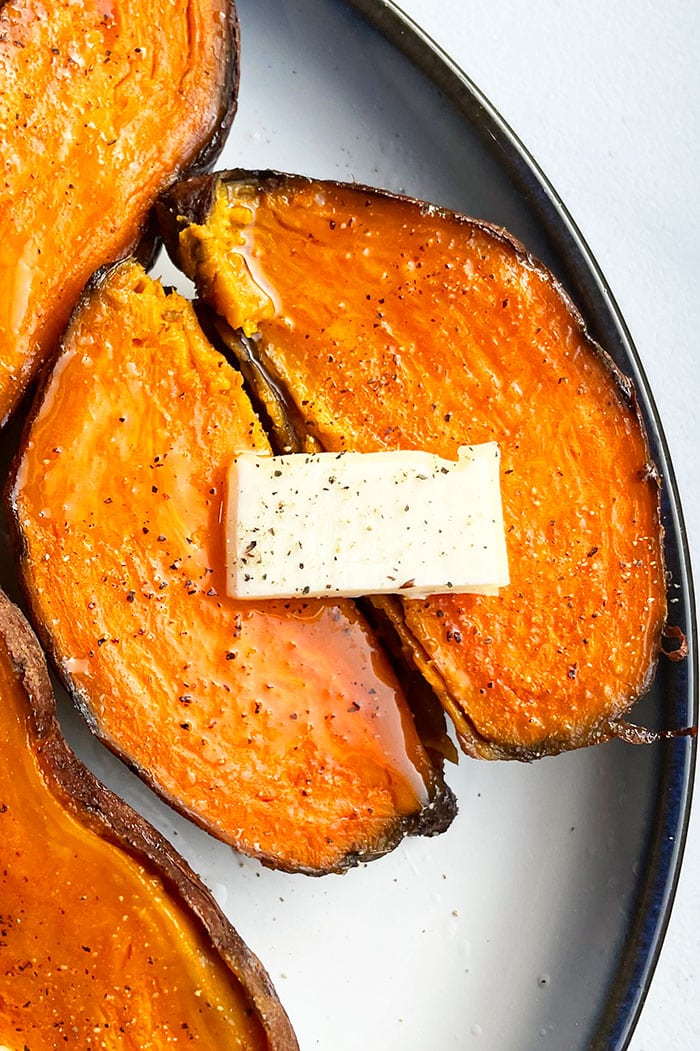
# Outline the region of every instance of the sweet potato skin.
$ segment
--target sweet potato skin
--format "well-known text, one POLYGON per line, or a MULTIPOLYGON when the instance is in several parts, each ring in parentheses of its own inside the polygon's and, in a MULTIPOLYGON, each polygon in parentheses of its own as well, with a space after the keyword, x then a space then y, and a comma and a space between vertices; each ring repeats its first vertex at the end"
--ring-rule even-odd
POLYGON ((149 213, 154 199, 176 176, 205 170, 219 154, 235 112, 238 83, 238 27, 233 0, 178 0, 174 3, 152 0, 76 3, 54 0, 47 9, 33 0, 7 0, 0 8, 0 65, 3 71, 3 90, 0 99, 0 137, 9 149, 0 191, 0 423, 12 412, 43 361, 54 353, 69 316, 89 276, 101 266, 134 250, 149 231, 149 213))
POLYGON ((13 1048, 20 1037, 34 1049, 55 1047, 62 1041, 90 1043, 98 1025, 121 1034, 120 1046, 132 1048, 165 1046, 187 1031, 188 1041, 205 1048, 237 1047, 260 1051, 294 1051, 298 1046, 288 1020, 265 973, 196 876, 161 835, 105 787, 80 762, 62 738, 43 654, 22 613, 0 592, 0 740, 7 754, 0 775, 0 827, 2 831, 0 899, 4 930, 0 979, 0 1042, 13 1048))
POLYGON ((421 744, 391 666, 351 602, 237 603, 226 596, 222 517, 227 467, 238 448, 266 450, 267 441, 243 391, 240 377, 205 340, 189 303, 150 280, 139 266, 128 261, 97 278, 74 317, 55 368, 34 408, 13 474, 9 497, 27 600, 43 642, 96 733, 172 804, 218 837, 274 867, 314 874, 340 870, 388 851, 408 832, 434 833, 446 827, 455 812, 453 798, 421 744))
POLYGON ((653 678, 666 612, 659 486, 632 385, 588 336, 583 321, 554 277, 507 233, 488 224, 381 191, 268 172, 231 171, 180 184, 158 204, 161 224, 171 254, 196 282, 199 291, 234 328, 241 328, 275 386, 292 399, 312 441, 324 449, 420 448, 453 457, 459 445, 497 440, 502 454, 502 488, 512 582, 498 597, 452 596, 419 600, 381 600, 379 604, 402 638, 406 655, 418 665, 452 716, 463 748, 473 756, 529 759, 615 736, 618 718, 644 693, 653 678), (235 229, 223 234, 224 215, 235 229))

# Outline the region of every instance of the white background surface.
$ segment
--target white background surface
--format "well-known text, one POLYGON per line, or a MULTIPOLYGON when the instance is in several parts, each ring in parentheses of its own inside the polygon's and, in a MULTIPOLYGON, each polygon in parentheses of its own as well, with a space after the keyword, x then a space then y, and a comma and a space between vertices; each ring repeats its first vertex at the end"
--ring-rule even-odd
MULTIPOLYGON (((700 564, 700 489, 696 475, 700 428, 700 364, 697 351, 700 326, 700 146, 700 4, 695 0, 673 0, 669 3, 593 0, 583 4, 562 0, 540 0, 535 4, 506 0, 478 4, 470 0, 403 0, 401 7, 475 81, 535 157, 571 213, 606 276, 629 327, 656 400, 677 476, 697 581, 700 564)), ((696 802, 675 907, 652 987, 630 1048, 634 1051, 693 1051, 700 1046, 700 807, 696 802)))

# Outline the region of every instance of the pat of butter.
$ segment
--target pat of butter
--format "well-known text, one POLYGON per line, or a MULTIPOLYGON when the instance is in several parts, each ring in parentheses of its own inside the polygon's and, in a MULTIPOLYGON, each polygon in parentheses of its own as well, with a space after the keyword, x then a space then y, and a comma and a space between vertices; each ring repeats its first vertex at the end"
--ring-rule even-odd
POLYGON ((228 593, 243 598, 268 598, 339 595, 352 597, 388 593, 417 596, 442 592, 494 593, 509 580, 499 481, 499 450, 496 443, 460 447, 458 461, 448 460, 421 451, 297 454, 270 457, 247 452, 237 457, 230 470, 227 535, 228 593))

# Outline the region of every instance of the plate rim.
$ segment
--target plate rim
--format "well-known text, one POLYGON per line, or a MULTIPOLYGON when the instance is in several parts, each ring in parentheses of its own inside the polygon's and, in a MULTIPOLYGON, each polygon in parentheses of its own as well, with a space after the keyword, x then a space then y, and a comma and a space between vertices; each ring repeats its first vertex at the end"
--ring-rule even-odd
POLYGON ((697 614, 688 540, 678 487, 660 417, 634 341, 610 287, 589 246, 546 174, 507 122, 469 76, 428 33, 391 0, 341 0, 417 67, 497 156, 500 163, 553 244, 564 266, 563 285, 575 287, 576 301, 591 335, 632 375, 653 455, 663 474, 662 516, 666 529, 667 565, 677 567, 682 590, 688 655, 680 672, 673 712, 674 725, 694 727, 695 735, 657 742, 660 753, 651 836, 637 882, 637 894, 628 931, 617 962, 613 978, 588 1051, 623 1051, 628 1048, 647 996, 666 935, 677 890, 688 831, 697 758, 698 690, 697 614))

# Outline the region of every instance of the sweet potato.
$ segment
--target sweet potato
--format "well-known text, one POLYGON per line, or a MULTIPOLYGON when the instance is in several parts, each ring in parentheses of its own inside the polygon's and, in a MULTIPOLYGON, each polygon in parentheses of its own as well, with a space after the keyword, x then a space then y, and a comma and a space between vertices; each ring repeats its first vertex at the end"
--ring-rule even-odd
POLYGON ((27 598, 43 640, 95 731, 169 801, 217 836, 272 866, 311 873, 337 871, 391 849, 407 831, 440 831, 453 816, 453 799, 420 741, 396 674, 369 626, 351 602, 238 603, 225 595, 223 511, 227 470, 237 451, 269 447, 235 369, 206 341, 190 303, 164 289, 132 261, 102 274, 76 313, 25 436, 10 495, 27 598))
POLYGON ((233 1047, 255 1051, 291 1051, 298 1047, 288 1020, 260 963, 248 950, 186 863, 152 827, 95 779, 70 750, 61 734, 43 653, 20 611, 0 592, 0 915, 0 1044, 6 1048, 30 1047, 35 1051, 65 1046, 105 1046, 136 1049, 171 1046, 180 1042, 213 1049, 233 1047))
POLYGON ((179 184, 159 205, 170 252, 237 336, 228 341, 256 364, 266 399, 281 391, 314 447, 325 450, 416 448, 455 458, 458 446, 496 440, 501 449, 503 503, 512 583, 496 597, 450 595, 420 600, 377 600, 402 639, 404 654, 421 670, 453 718, 463 749, 475 756, 533 758, 627 732, 619 718, 649 686, 655 669, 666 612, 659 484, 631 384, 585 332, 583 321, 553 276, 503 230, 422 203, 370 189, 271 173, 228 172, 179 184))
POLYGON ((0 203, 0 422, 4 421, 43 361, 54 352, 71 311, 90 275, 100 266, 133 250, 144 234, 148 214, 155 197, 177 174, 204 170, 218 154, 234 114, 238 80, 238 32, 233 0, 92 0, 84 3, 56 0, 47 5, 28 0, 6 0, 0 6, 0 138, 4 145, 0 203))

